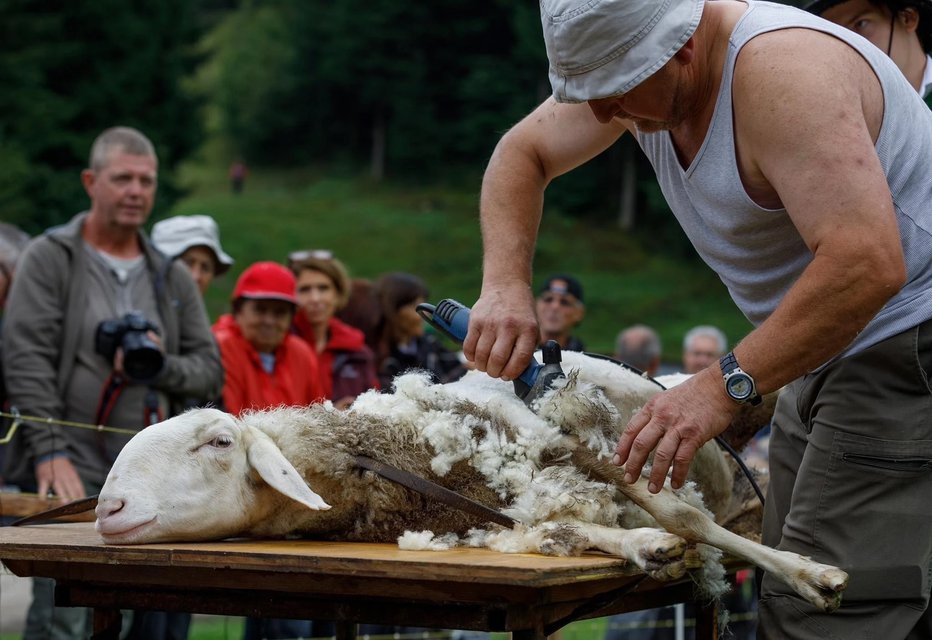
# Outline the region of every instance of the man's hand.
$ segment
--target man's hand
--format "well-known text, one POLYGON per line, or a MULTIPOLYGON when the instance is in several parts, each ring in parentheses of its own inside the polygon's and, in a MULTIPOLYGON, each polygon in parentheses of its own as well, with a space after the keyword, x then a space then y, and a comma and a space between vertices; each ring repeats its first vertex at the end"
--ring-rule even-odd
POLYGON ((500 286, 483 288, 482 294, 471 310, 469 328, 463 349, 466 358, 475 363, 475 367, 493 377, 500 377, 505 380, 514 380, 524 371, 537 347, 539 334, 530 287, 527 282, 516 280, 500 286))
POLYGON ((50 489, 58 496, 67 501, 86 497, 84 486, 73 465, 67 457, 59 456, 37 464, 35 470, 38 487, 38 495, 42 497, 48 495, 50 489))
MULTIPOLYGON (((122 345, 115 350, 113 365, 113 372, 120 376, 125 376, 124 363, 124 353, 122 345)), ((164 354, 164 349, 160 335, 150 330, 146 332, 146 336, 156 344, 164 354)))
POLYGON ((741 407, 728 397, 724 390, 718 362, 682 383, 653 397, 628 423, 618 443, 613 463, 625 466, 625 479, 629 484, 639 480, 642 468, 653 450, 654 454, 649 480, 649 492, 659 492, 672 465, 671 485, 676 490, 685 483, 690 464, 698 449, 709 440, 725 430, 741 407))

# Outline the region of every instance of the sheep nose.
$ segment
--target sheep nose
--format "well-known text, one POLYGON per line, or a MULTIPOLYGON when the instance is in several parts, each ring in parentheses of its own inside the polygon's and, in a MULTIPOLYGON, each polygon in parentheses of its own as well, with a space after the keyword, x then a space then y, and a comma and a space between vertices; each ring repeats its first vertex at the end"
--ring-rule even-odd
POLYGON ((117 513, 122 510, 125 504, 124 500, 117 498, 106 497, 108 498, 99 498, 95 513, 98 519, 102 520, 117 513))

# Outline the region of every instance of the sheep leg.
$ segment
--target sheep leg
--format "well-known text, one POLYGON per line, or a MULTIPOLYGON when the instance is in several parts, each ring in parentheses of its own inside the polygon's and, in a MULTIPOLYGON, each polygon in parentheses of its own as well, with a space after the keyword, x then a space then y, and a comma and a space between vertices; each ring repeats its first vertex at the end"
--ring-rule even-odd
POLYGON ((558 521, 529 526, 523 526, 487 533, 481 544, 495 551, 510 553, 526 553, 533 552, 555 556, 575 556, 591 549, 599 550, 633 563, 656 580, 664 581, 680 578, 686 573, 690 559, 686 541, 674 534, 653 528, 620 529, 578 521, 558 521))
POLYGON ((677 535, 655 528, 618 529, 590 523, 576 523, 580 530, 588 539, 588 549, 595 549, 623 558, 633 563, 654 579, 662 581, 681 578, 690 566, 688 558, 686 541, 677 535))
POLYGON ((574 458, 579 466, 615 483, 621 492, 648 512, 665 529, 689 541, 705 543, 753 563, 780 579, 813 605, 825 611, 832 611, 840 605, 842 592, 847 585, 848 575, 839 568, 814 562, 808 558, 795 553, 777 550, 741 537, 719 526, 705 514, 681 500, 666 486, 657 494, 649 493, 645 478, 640 478, 633 485, 623 481, 624 468, 616 466, 580 446, 574 452, 574 458))

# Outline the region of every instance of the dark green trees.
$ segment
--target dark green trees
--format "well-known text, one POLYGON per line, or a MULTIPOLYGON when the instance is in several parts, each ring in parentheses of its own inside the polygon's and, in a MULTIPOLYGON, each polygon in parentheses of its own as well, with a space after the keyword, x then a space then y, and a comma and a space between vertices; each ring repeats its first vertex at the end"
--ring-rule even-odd
POLYGON ((0 217, 34 232, 69 218, 87 204, 79 180, 93 138, 107 126, 122 124, 138 127, 154 141, 160 157, 160 206, 165 207, 175 192, 172 175, 174 165, 200 143, 202 132, 197 101, 185 91, 182 80, 198 62, 192 54, 198 34, 194 21, 194 5, 186 0, 96 0, 87 3, 64 0, 3 0, 0 4, 0 146, 0 217))

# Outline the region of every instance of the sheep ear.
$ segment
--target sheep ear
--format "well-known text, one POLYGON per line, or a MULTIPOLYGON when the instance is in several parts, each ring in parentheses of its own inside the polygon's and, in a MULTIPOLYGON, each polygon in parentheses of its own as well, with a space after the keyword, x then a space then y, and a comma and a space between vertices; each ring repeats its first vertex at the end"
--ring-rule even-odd
POLYGON ((304 480, 294 467, 281 452, 279 448, 263 433, 256 431, 253 435, 250 442, 247 446, 247 459, 250 464, 269 485, 278 491, 313 510, 327 510, 331 507, 317 494, 308 487, 304 480))

